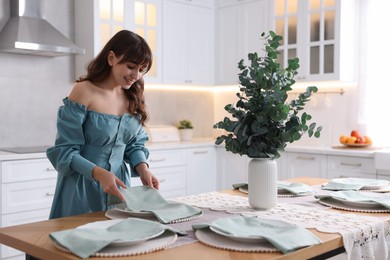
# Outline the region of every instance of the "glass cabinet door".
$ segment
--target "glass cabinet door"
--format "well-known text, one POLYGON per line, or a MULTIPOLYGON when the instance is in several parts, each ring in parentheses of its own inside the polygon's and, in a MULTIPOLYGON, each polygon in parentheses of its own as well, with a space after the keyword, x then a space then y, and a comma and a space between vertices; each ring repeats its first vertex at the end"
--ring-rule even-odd
POLYGON ((335 59, 336 47, 336 23, 337 11, 336 0, 275 0, 274 5, 274 22, 275 32, 279 35, 283 36, 283 42, 280 48, 281 54, 278 61, 286 68, 288 59, 296 57, 300 58, 300 68, 297 77, 298 80, 318 80, 323 79, 336 73, 336 63, 335 59))

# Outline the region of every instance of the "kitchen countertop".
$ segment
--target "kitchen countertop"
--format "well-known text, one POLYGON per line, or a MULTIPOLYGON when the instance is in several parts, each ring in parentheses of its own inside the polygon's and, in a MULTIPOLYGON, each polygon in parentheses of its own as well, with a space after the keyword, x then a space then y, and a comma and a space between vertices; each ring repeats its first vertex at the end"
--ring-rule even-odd
MULTIPOLYGON (((348 156, 361 157, 373 158, 376 151, 385 152, 390 152, 390 148, 383 149, 374 146, 365 148, 353 148, 345 147, 339 144, 331 146, 323 146, 305 145, 289 144, 286 148, 286 152, 311 153, 315 154, 334 155, 348 156)), ((199 139, 194 139, 188 142, 171 142, 151 143, 147 143, 147 148, 151 151, 155 150, 174 149, 196 148, 205 147, 215 146, 215 139, 209 138, 201 138, 199 139)), ((28 153, 15 153, 4 151, 3 152, 0 147, 0 161, 13 160, 35 159, 46 158, 46 152, 28 153)), ((224 149, 224 145, 219 145, 218 148, 224 149)))
POLYGON ((357 157, 374 157, 376 151, 384 150, 380 147, 372 146, 361 148, 350 147, 344 146, 340 144, 336 144, 331 146, 327 146, 301 145, 291 144, 286 146, 286 152, 293 152, 308 153, 330 155, 352 156, 357 157))
MULTIPOLYGON (((171 142, 151 143, 147 143, 146 146, 150 151, 156 150, 173 149, 197 148, 204 147, 209 147, 214 146, 215 139, 210 138, 201 138, 186 142, 171 142)), ((35 159, 39 159, 46 158, 46 152, 26 153, 16 153, 0 150, 0 161, 15 160, 35 159)))

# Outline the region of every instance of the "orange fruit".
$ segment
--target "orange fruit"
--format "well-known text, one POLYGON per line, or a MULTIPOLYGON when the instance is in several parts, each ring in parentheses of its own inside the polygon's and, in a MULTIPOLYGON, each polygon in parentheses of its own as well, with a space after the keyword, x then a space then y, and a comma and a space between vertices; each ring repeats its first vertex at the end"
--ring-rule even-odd
POLYGON ((367 136, 364 136, 365 140, 365 141, 367 144, 371 144, 372 142, 371 138, 367 136))
POLYGON ((339 139, 340 143, 344 144, 345 143, 347 142, 348 137, 345 135, 341 135, 339 139))
POLYGON ((349 136, 351 137, 348 137, 347 142, 349 144, 354 144, 356 142, 357 138, 353 136, 349 136))

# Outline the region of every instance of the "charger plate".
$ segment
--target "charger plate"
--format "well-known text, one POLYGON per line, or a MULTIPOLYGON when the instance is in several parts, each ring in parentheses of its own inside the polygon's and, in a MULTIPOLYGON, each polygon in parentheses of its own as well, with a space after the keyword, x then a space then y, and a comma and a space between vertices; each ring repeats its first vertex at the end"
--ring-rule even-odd
POLYGON ((211 247, 227 250, 243 252, 280 252, 274 246, 267 241, 260 243, 252 243, 237 241, 224 236, 222 236, 214 232, 207 228, 208 229, 202 229, 196 230, 195 235, 198 240, 202 243, 211 247))
MULTIPOLYGON (((109 245, 98 252, 92 255, 96 257, 115 257, 130 256, 150 253, 155 251, 162 250, 168 247, 174 243, 177 239, 177 234, 172 232, 167 231, 159 237, 145 241, 145 242, 130 246, 113 246, 109 245)), ((69 253, 73 253, 71 251, 64 247, 56 243, 55 244, 56 248, 69 253)))
POLYGON ((319 203, 333 208, 338 209, 349 211, 357 212, 372 213, 386 213, 390 212, 390 209, 387 208, 379 204, 375 204, 378 206, 374 207, 371 203, 369 207, 368 208, 366 203, 364 206, 361 204, 351 203, 345 204, 345 201, 338 200, 330 197, 326 198, 322 198, 318 200, 319 203))

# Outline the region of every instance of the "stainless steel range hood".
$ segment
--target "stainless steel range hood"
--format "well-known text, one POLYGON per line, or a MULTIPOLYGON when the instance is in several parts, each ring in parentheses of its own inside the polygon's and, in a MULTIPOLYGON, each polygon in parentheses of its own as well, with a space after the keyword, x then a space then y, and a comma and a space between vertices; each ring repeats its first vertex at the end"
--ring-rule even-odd
POLYGON ((84 54, 85 50, 77 46, 44 19, 43 13, 44 11, 43 0, 10 0, 10 17, 9 19, 0 33, 0 52, 16 53, 21 54, 28 54, 46 56, 59 56, 75 54, 84 54))

